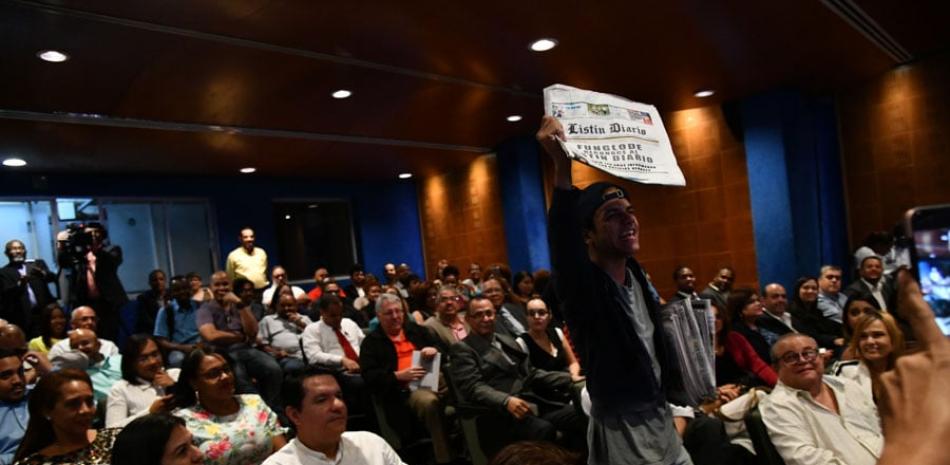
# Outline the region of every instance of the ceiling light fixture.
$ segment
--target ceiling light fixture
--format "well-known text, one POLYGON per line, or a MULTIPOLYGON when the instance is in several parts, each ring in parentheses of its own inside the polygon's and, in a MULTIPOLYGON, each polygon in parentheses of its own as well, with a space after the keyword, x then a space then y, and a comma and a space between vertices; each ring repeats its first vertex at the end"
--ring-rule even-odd
POLYGON ((531 50, 538 52, 542 52, 550 50, 556 47, 558 44, 557 40, 549 38, 544 38, 538 40, 534 42, 530 45, 531 50))
POLYGON ((20 158, 15 158, 11 157, 3 160, 2 165, 9 167, 22 167, 27 165, 26 161, 20 158))
POLYGON ((289 214, 285 215, 285 220, 289 220, 291 219, 291 215, 289 214))
POLYGON ((517 122, 522 120, 522 116, 518 115, 512 115, 510 116, 509 116, 505 119, 509 122, 517 122))
POLYGON ((412 177, 412 174, 407 172, 408 173, 402 173, 398 174, 398 178, 401 179, 408 179, 412 177))
POLYGON ((256 168, 252 167, 244 167, 246 168, 241 168, 239 171, 244 174, 250 174, 256 172, 256 168))
POLYGON ((37 57, 45 61, 54 63, 58 63, 67 61, 70 57, 66 54, 56 50, 44 50, 37 53, 37 57))
POLYGON ((331 94, 333 98, 338 99, 344 99, 350 97, 352 94, 352 92, 348 90, 344 89, 341 89, 336 91, 331 94))
POLYGON ((709 97, 715 94, 715 91, 710 89, 703 89, 698 91, 697 91, 693 94, 697 97, 702 98, 709 97))

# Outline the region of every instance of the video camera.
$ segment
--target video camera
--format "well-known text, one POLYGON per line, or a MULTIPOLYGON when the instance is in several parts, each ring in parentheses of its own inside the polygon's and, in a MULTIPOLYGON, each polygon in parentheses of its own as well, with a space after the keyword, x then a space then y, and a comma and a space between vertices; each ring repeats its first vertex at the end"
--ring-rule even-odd
POLYGON ((91 250, 94 243, 93 234, 86 229, 92 224, 88 225, 82 223, 72 223, 66 226, 66 235, 65 239, 59 241, 60 263, 79 263, 83 261, 87 253, 91 250))

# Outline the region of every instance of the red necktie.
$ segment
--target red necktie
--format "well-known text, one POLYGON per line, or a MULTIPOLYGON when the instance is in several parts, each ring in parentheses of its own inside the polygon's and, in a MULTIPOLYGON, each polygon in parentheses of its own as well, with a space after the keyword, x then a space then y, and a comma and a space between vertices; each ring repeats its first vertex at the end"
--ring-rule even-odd
POLYGON ((360 358, 359 357, 350 343, 340 329, 335 329, 334 331, 343 350, 345 357, 351 360, 356 361, 360 358))

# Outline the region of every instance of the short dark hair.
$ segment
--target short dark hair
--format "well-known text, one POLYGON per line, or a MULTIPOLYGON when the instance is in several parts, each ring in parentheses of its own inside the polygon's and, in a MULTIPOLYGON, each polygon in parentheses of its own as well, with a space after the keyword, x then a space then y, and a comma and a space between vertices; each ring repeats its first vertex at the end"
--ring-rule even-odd
POLYGON ((449 275, 460 276, 460 270, 455 266, 450 264, 443 268, 442 273, 441 271, 441 276, 443 279, 447 276, 449 275))
POLYGON ((131 384, 136 385, 140 384, 136 369, 137 362, 140 355, 149 341, 152 341, 158 348, 158 344, 152 336, 147 334, 132 334, 128 339, 122 352, 121 367, 122 378, 131 384))
POLYGON ((311 365, 302 369, 293 371, 287 374, 283 380, 280 392, 284 407, 292 407, 298 410, 302 409, 302 404, 306 393, 303 384, 309 378, 316 376, 330 376, 339 382, 337 378, 337 373, 327 368, 317 365, 311 365))
POLYGON ((581 465, 586 463, 579 454, 569 451, 549 442, 537 441, 519 441, 505 447, 495 455, 488 465, 581 465))
POLYGON ((154 279, 158 274, 163 274, 161 275, 167 276, 165 272, 163 270, 159 269, 153 269, 148 275, 148 281, 150 281, 154 279))
POLYGON ((17 357, 19 360, 21 356, 21 351, 13 349, 5 348, 0 348, 0 359, 11 357, 17 357))
POLYGON ((349 275, 351 276, 356 273, 359 272, 364 272, 365 274, 365 269, 363 265, 358 263, 355 263, 350 267, 349 271, 349 275))
POLYGON ((342 300, 338 296, 334 295, 321 295, 320 299, 317 302, 317 308, 321 311, 328 310, 331 306, 336 305, 342 306, 343 304, 342 300))
POLYGON ((236 293, 240 293, 244 286, 248 284, 254 284, 246 278, 242 277, 239 277, 234 279, 232 283, 232 290, 236 293))
POLYGON ((203 280, 202 276, 198 273, 193 271, 186 273, 185 278, 189 280, 193 279, 194 278, 198 278, 199 280, 203 280))
POLYGON ((167 413, 152 413, 136 419, 126 425, 116 437, 112 448, 111 465, 161 465, 164 450, 175 427, 185 427, 185 420, 167 413))
POLYGON ((672 277, 675 282, 679 279, 681 272, 685 269, 689 269, 689 266, 683 265, 677 265, 674 270, 672 274, 672 277))

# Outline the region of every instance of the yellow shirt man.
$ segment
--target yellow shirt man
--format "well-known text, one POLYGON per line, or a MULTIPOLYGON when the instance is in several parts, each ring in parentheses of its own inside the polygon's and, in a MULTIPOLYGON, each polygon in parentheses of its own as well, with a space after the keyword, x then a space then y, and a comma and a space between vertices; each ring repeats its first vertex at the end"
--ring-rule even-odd
POLYGON ((226 272, 230 280, 232 281, 238 277, 242 277, 247 279, 253 283, 256 289, 262 289, 268 286, 269 283, 266 274, 268 263, 266 252, 261 248, 254 246, 255 235, 253 229, 246 228, 241 231, 240 236, 241 246, 229 253, 226 263, 226 272))

